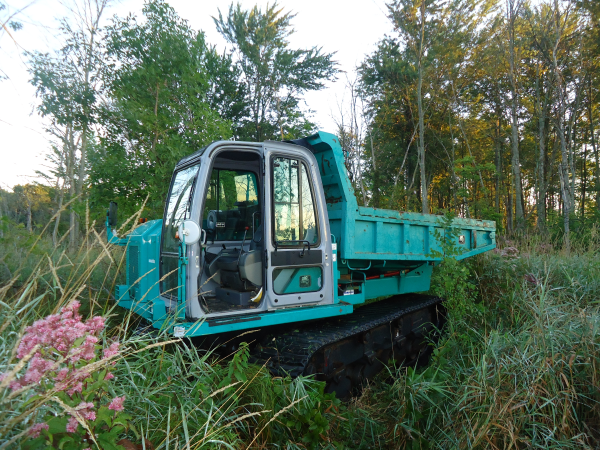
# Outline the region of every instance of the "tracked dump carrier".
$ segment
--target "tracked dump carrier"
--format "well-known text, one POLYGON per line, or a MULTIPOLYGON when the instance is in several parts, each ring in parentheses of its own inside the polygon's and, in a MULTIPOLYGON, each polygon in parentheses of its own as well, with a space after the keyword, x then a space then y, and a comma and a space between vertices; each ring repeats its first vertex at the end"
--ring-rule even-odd
POLYGON ((371 208, 358 205, 346 171, 343 153, 336 136, 321 132, 297 141, 257 143, 218 141, 181 160, 175 169, 162 220, 149 221, 121 239, 112 232, 116 224, 116 205, 112 204, 106 219, 110 243, 127 246, 127 283, 116 288, 118 304, 137 313, 157 328, 165 328, 176 337, 235 336, 250 330, 260 330, 253 353, 256 361, 264 361, 274 373, 313 374, 327 382, 328 389, 345 397, 353 386, 376 373, 390 357, 411 363, 425 347, 425 335, 443 324, 442 299, 415 293, 428 291, 433 268, 441 261, 448 243, 457 249, 456 258, 463 259, 495 248, 495 222, 456 217, 450 225, 439 216, 371 208))

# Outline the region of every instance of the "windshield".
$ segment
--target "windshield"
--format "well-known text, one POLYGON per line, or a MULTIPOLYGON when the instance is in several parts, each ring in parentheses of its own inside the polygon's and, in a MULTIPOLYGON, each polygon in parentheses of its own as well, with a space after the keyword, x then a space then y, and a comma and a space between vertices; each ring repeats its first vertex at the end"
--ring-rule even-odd
POLYGON ((189 217, 189 212, 192 198, 191 194, 194 186, 199 165, 194 165, 176 173, 172 186, 165 214, 164 225, 164 234, 162 244, 162 252, 174 253, 178 253, 179 241, 174 237, 181 222, 189 217))

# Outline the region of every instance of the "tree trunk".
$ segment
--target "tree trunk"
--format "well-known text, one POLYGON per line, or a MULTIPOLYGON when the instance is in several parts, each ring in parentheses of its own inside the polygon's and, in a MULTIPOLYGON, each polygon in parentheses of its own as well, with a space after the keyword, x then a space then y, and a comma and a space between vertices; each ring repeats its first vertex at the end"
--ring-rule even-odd
POLYGON ((495 129, 495 164, 496 168, 495 179, 495 210, 497 214, 500 214, 500 200, 501 162, 501 153, 500 130, 500 116, 498 112, 495 129))
MULTIPOLYGON (((70 201, 76 196, 76 185, 74 165, 75 165, 75 144, 72 126, 68 126, 67 133, 68 145, 67 172, 69 183, 69 187, 70 201)), ((77 219, 74 209, 74 204, 71 202, 70 209, 70 222, 69 245, 72 250, 76 247, 78 226, 77 219)))
POLYGON ((372 132, 371 133, 370 138, 372 158, 373 172, 373 190, 372 194, 373 202, 373 206, 378 209, 380 206, 379 177, 379 173, 377 167, 376 158, 374 148, 372 132))
POLYGON ((568 252, 570 248, 570 215, 574 206, 572 201, 573 197, 571 190, 571 181, 569 172, 570 162, 565 134, 564 120, 565 108, 565 103, 562 74, 558 65, 558 58, 557 53, 561 38, 560 16, 558 0, 554 0, 555 27, 556 41, 553 50, 552 57, 553 69, 558 97, 557 126, 557 131, 560 142, 561 154, 561 162, 559 171, 563 209, 563 215, 565 238, 565 244, 568 252))
MULTIPOLYGON (((582 163, 582 171, 581 180, 582 178, 581 187, 581 223, 584 224, 585 218, 586 188, 587 190, 587 155, 588 147, 587 143, 584 146, 584 153, 582 163)), ((587 141, 587 136, 585 140, 587 141)))
POLYGON ((420 170, 422 211, 423 214, 429 214, 427 182, 425 166, 424 130, 424 114, 422 102, 423 65, 424 49, 425 14, 425 9, 426 5, 425 1, 421 1, 420 9, 421 15, 420 42, 418 60, 418 83, 417 92, 419 131, 419 141, 418 150, 420 170))
POLYGON ((544 231, 546 222, 545 207, 546 193, 545 166, 546 152, 545 129, 547 109, 549 104, 548 97, 548 90, 545 90, 543 104, 541 99, 539 83, 541 80, 543 88, 543 82, 540 75, 536 81, 536 93, 538 109, 538 141, 539 149, 537 175, 538 175, 537 186, 537 227, 540 232, 544 231))
POLYGON ((62 188, 60 188, 60 192, 57 210, 57 217, 56 217, 52 235, 52 238, 53 246, 56 247, 58 242, 58 232, 61 216, 61 211, 63 203, 64 197, 64 183, 62 188))
POLYGON ((510 181, 507 187, 507 204, 506 208, 507 212, 506 215, 507 229, 508 235, 512 234, 514 228, 513 223, 514 225, 513 212, 513 194, 511 188, 510 181))
POLYGON ((512 156, 512 169, 514 185, 515 198, 515 216, 518 230, 524 228, 524 217, 522 187, 519 152, 518 119, 517 108, 518 110, 517 84, 515 70, 515 23, 520 5, 518 0, 515 8, 515 0, 508 0, 507 8, 509 27, 509 49, 511 92, 511 118, 512 122, 511 126, 512 156))
POLYGON ((26 192, 25 194, 25 198, 27 206, 26 214, 27 214, 26 218, 27 222, 26 223, 26 227, 29 233, 32 233, 32 209, 31 200, 28 194, 26 192))
POLYGON ((592 149, 594 154, 595 162, 594 185, 595 190, 596 194, 595 198, 596 202, 596 208, 600 211, 600 163, 598 149, 595 140, 595 129, 593 119, 592 96, 592 82, 591 77, 589 77, 588 84, 588 117, 592 149))

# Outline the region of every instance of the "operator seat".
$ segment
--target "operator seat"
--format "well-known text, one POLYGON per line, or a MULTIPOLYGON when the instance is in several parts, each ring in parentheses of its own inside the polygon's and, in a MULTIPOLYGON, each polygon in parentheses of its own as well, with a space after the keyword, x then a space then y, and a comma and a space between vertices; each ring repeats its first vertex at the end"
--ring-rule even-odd
POLYGON ((209 272, 212 277, 216 274, 215 279, 219 279, 221 284, 226 287, 240 291, 252 291, 263 285, 263 266, 262 262, 263 244, 262 224, 257 229, 250 243, 249 250, 240 254, 240 250, 236 249, 223 249, 217 257, 210 263, 209 272))

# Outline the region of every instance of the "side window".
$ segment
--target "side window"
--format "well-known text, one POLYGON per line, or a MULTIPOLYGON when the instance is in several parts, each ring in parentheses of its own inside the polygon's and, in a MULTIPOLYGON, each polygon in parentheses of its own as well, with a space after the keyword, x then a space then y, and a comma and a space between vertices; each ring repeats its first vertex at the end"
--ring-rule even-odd
POLYGON ((303 162, 301 165, 301 190, 301 201, 302 215, 301 213, 303 240, 308 240, 310 244, 316 244, 319 240, 315 207, 313 199, 314 198, 306 166, 303 162))
POLYGON ((319 238, 313 192, 306 165, 298 160, 281 157, 275 157, 273 163, 273 197, 274 235, 276 243, 286 245, 300 245, 302 241, 307 241, 312 245, 319 243, 319 238))
POLYGON ((161 294, 172 298, 177 295, 177 289, 179 284, 178 275, 179 240, 175 236, 180 223, 187 218, 189 218, 190 208, 193 196, 193 192, 199 165, 195 165, 175 173, 170 193, 168 199, 163 222, 164 227, 163 231, 160 264, 160 290, 161 294))

